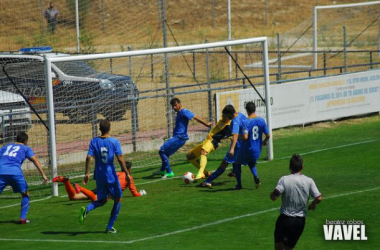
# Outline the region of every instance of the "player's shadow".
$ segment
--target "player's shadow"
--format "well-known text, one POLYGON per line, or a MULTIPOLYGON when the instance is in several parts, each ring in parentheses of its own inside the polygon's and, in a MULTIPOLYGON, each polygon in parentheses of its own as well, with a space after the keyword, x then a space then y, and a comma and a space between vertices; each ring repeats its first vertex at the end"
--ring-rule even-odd
POLYGON ((62 200, 54 202, 52 203, 56 203, 62 205, 60 204, 64 205, 69 206, 81 204, 87 204, 92 201, 90 199, 82 200, 73 201, 66 199, 68 200, 62 200))
POLYGON ((87 204, 92 201, 89 199, 86 200, 74 201, 63 201, 63 205, 69 206, 81 204, 87 204))
POLYGON ((159 175, 153 175, 152 173, 156 171, 157 171, 158 167, 156 168, 140 169, 133 169, 132 171, 132 175, 136 180, 139 179, 158 179, 162 177, 159 175), (150 173, 144 176, 134 177, 135 172, 136 173, 140 174, 142 173, 146 173, 146 172, 150 173))
POLYGON ((221 182, 217 182, 212 184, 212 187, 201 187, 197 186, 200 192, 221 192, 232 191, 236 191, 233 186, 223 189, 213 189, 214 187, 225 186, 226 184, 230 184, 230 181, 225 181, 221 182))
POLYGON ((216 159, 215 157, 215 159, 211 158, 207 158, 207 162, 221 162, 220 158, 216 159))
POLYGON ((139 178, 142 179, 149 179, 150 180, 155 179, 159 180, 157 179, 161 179, 162 176, 158 175, 154 175, 150 174, 152 175, 141 177, 139 178))
POLYGON ((19 224, 19 221, 11 220, 13 221, 0 221, 0 224, 19 224))
POLYGON ((40 233, 47 235, 66 235, 73 236, 89 234, 103 234, 106 232, 102 231, 88 231, 82 232, 84 231, 79 232, 71 231, 45 231, 40 233))
POLYGON ((155 170, 157 169, 152 169, 154 170, 150 169, 133 169, 131 173, 133 175, 137 173, 139 174, 142 173, 149 172, 150 174, 155 170))
POLYGON ((202 192, 206 192, 204 193, 211 192, 209 193, 220 192, 236 192, 239 190, 235 190, 232 186, 231 188, 221 189, 204 188, 203 188, 199 191, 202 192))

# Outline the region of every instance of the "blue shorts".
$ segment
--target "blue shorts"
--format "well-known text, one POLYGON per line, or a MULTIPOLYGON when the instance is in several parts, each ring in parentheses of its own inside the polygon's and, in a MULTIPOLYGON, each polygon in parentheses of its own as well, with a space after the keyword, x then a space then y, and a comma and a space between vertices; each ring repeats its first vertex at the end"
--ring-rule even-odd
POLYGON ((185 139, 178 137, 174 136, 176 137, 173 137, 168 140, 161 146, 160 151, 162 151, 168 156, 172 155, 173 154, 186 143, 187 139, 185 139))
POLYGON ((253 152, 249 150, 246 150, 242 148, 239 152, 237 157, 236 162, 241 164, 244 165, 251 164, 256 165, 258 159, 260 154, 256 153, 258 152, 253 152))
POLYGON ((234 150, 234 155, 231 157, 229 154, 229 150, 226 154, 224 158, 224 162, 225 161, 228 163, 235 163, 240 150, 240 144, 237 143, 234 150))
POLYGON ((97 200, 102 200, 107 199, 110 197, 115 200, 121 198, 122 196, 122 192, 120 184, 118 179, 115 179, 117 180, 113 183, 112 184, 108 183, 105 184, 97 182, 96 184, 97 190, 96 195, 97 193, 97 200))
POLYGON ((23 175, 0 175, 0 194, 1 194, 5 187, 9 185, 10 186, 12 187, 14 193, 23 193, 27 191, 28 190, 28 186, 25 179, 23 175))

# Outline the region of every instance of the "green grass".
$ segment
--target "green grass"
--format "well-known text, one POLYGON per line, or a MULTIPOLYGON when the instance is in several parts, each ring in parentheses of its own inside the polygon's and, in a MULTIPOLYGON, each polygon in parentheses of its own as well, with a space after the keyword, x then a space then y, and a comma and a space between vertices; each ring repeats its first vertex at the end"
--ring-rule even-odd
MULTIPOLYGON (((255 190, 252 177, 247 168, 243 168, 243 189, 239 191, 232 191, 236 181, 224 175, 215 181, 211 189, 196 188, 196 184, 185 185, 179 178, 162 181, 149 175, 157 168, 142 168, 134 170, 133 175, 138 189, 145 189, 149 195, 139 198, 132 198, 130 193, 126 190, 119 217, 115 225, 119 232, 114 235, 105 235, 104 231, 111 209, 111 203, 90 213, 84 226, 78 224, 79 209, 89 201, 71 202, 65 197, 56 197, 32 203, 28 217, 33 222, 28 225, 20 225, 13 223, 19 216, 19 198, 0 198, 0 243, 2 249, 82 249, 86 248, 97 249, 115 248, 147 249, 273 249, 273 233, 275 222, 279 214, 280 201, 273 202, 269 198, 269 193, 273 190, 281 176, 288 174, 289 157, 294 153, 302 153, 305 165, 304 174, 313 178, 325 198, 315 211, 309 212, 304 232, 295 249, 380 249, 380 176, 380 116, 373 116, 368 118, 318 124, 303 129, 299 127, 274 131, 275 161, 259 163, 258 169, 262 184, 262 188, 255 190), (367 241, 324 241, 323 226, 326 220, 362 220, 366 226, 367 241), (11 204, 18 204, 14 207, 2 208, 11 204), (26 239, 13 241, 9 239, 26 239)), ((215 170, 227 149, 222 147, 208 157, 208 169, 215 170)), ((187 171, 195 172, 195 168, 184 161, 173 164, 173 169, 176 174, 181 174, 187 171)), ((60 195, 64 194, 64 189, 60 185, 60 195)), ((94 187, 93 180, 88 186, 94 187)), ((262 160, 266 156, 263 151, 262 160)))

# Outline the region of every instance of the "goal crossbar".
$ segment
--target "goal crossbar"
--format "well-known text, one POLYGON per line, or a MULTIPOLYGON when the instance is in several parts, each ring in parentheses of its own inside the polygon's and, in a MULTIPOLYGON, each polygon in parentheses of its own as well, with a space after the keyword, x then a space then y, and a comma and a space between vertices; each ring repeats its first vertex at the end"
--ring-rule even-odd
POLYGON ((314 58, 313 67, 315 69, 317 69, 317 62, 318 64, 317 57, 317 50, 318 52, 317 43, 317 21, 318 19, 317 14, 318 10, 327 9, 336 9, 354 7, 365 6, 376 5, 380 4, 380 1, 374 1, 372 2, 355 3, 349 4, 330 5, 320 6, 315 6, 313 12, 313 49, 314 53, 313 60, 314 58))
POLYGON ((171 53, 188 51, 192 50, 209 49, 219 47, 231 46, 247 44, 252 43, 262 43, 267 42, 267 37, 259 37, 255 38, 242 39, 230 41, 225 41, 209 43, 202 44, 181 46, 175 47, 162 48, 150 49, 135 51, 120 52, 108 53, 96 54, 86 55, 70 56, 64 57, 46 58, 47 61, 54 62, 75 61, 86 60, 90 60, 112 58, 138 56, 157 54, 171 53))
POLYGON ((374 1, 372 2, 357 3, 347 4, 331 5, 319 6, 315 6, 314 9, 327 9, 342 8, 351 7, 366 6, 380 4, 380 1, 374 1))

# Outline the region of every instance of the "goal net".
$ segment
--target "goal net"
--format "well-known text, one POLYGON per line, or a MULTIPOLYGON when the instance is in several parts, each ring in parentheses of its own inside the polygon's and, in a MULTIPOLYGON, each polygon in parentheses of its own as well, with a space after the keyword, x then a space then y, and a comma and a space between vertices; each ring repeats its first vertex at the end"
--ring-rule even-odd
MULTIPOLYGON (((372 2, 367 2, 347 4, 338 3, 333 5, 325 5, 315 6, 309 17, 291 29, 279 34, 279 44, 282 51, 281 55, 282 61, 281 66, 286 69, 289 65, 295 68, 308 69, 332 68, 338 66, 344 65, 344 45, 348 51, 346 58, 348 66, 352 64, 357 64, 368 63, 368 54, 363 50, 378 50, 379 46, 379 25, 380 1, 374 1, 372 2)), ((379 57, 379 53, 372 53, 373 59, 375 62, 379 57)), ((328 71, 334 73, 342 73, 340 67, 333 71, 328 71)), ((313 75, 323 75, 323 71, 318 72, 314 72, 313 75)), ((278 60, 273 60, 272 64, 277 64, 278 60)), ((360 67, 356 67, 355 70, 360 70, 360 67)), ((367 70, 364 66, 362 70, 367 70)))
MULTIPOLYGON (((267 38, 251 38, 240 40, 201 44, 168 48, 90 55, 75 55, 52 53, 49 47, 26 48, 18 52, 1 54, 0 59, 2 70, 0 76, 0 90, 10 95, 24 105, 26 116, 30 121, 16 131, 26 131, 29 135, 29 145, 34 151, 49 178, 59 175, 64 175, 75 181, 80 181, 84 173, 84 164, 90 140, 100 135, 99 122, 103 119, 111 120, 111 135, 121 142, 125 159, 132 162, 134 171, 144 171, 148 176, 161 166, 161 160, 157 152, 165 140, 172 136, 176 115, 169 102, 174 97, 179 98, 183 106, 205 121, 215 122, 221 115, 220 107, 216 107, 214 96, 217 93, 266 85, 265 90, 260 93, 264 101, 269 95, 269 83, 267 38), (234 62, 231 73, 234 78, 229 78, 228 61, 232 56, 234 62), (244 68, 249 63, 260 63, 262 67, 244 68)), ((210 129, 192 120, 188 128, 189 140, 180 150, 169 158, 175 172, 178 168, 192 170, 193 166, 186 161, 186 153, 196 144, 202 141, 210 129)), ((42 178, 31 162, 26 161, 22 167, 33 196, 47 195, 52 192, 49 187, 41 185, 42 178)), ((221 160, 226 152, 230 141, 225 141, 218 153, 213 154, 221 160)), ((237 111, 245 112, 243 104, 233 103, 237 111)), ((258 114, 268 119, 271 113, 267 110, 258 114)), ((228 104, 231 97, 224 94, 224 105, 228 104)), ((7 142, 14 141, 14 134, 5 138, 7 142)), ((2 196, 10 196, 13 190, 6 190, 2 196)), ((53 185, 54 194, 58 196, 57 185, 53 185)), ((268 154, 269 159, 273 158, 273 153, 268 154)))
MULTIPOLYGON (((33 150, 44 169, 47 176, 50 176, 51 171, 49 153, 47 117, 45 90, 45 82, 44 65, 41 60, 32 60, 23 55, 11 55, 8 53, 0 53, 0 120, 1 132, 0 136, 1 146, 5 146, 9 143, 16 141, 17 132, 25 132, 29 135, 28 144, 33 150), (32 109, 36 109, 38 112, 34 113, 32 109)), ((22 165, 23 173, 27 180, 32 196, 51 195, 51 187, 42 184, 42 177, 31 161, 27 160, 22 165)), ((6 188, 3 192, 1 196, 14 196, 18 198, 20 194, 14 194, 10 188, 6 188)))
MULTIPOLYGON (((220 115, 215 112, 215 106, 213 97, 215 93, 236 89, 251 88, 248 81, 255 85, 269 84, 269 73, 267 67, 266 37, 168 48, 116 53, 62 57, 47 57, 47 76, 53 87, 54 99, 54 119, 49 120, 51 128, 50 135, 55 134, 55 140, 51 140, 51 144, 55 146, 52 150, 52 164, 57 164, 57 175, 82 176, 84 169, 84 161, 91 138, 100 135, 98 124, 100 120, 106 118, 111 121, 111 135, 117 138, 121 143, 126 160, 133 162, 134 169, 143 169, 148 175, 162 166, 158 151, 165 140, 171 136, 175 121, 175 115, 169 103, 173 97, 180 98, 182 105, 204 120, 215 122, 220 115), (229 79, 227 46, 231 46, 230 53, 237 62, 233 73, 238 77, 229 79), (245 70, 244 75, 238 68, 238 64, 254 61, 263 62, 263 67, 245 70), (58 88, 67 89, 62 99, 58 98, 58 88), (66 73, 66 80, 57 79, 60 75, 58 68, 66 73), (92 68, 91 74, 83 74, 84 69, 92 68), (77 76, 76 80, 69 80, 68 75, 77 76), (54 84, 55 80, 60 80, 59 84, 54 84), (59 104, 69 102, 68 106, 59 104), (79 79, 87 76, 87 80, 79 79)), ((184 147, 170 157, 171 164, 188 164, 185 155, 192 146, 202 141, 209 129, 191 120, 188 130, 189 139, 184 147)))
MULTIPOLYGON (((315 51, 321 50, 334 51, 338 51, 337 55, 329 56, 337 58, 335 60, 343 60, 343 47, 346 46, 346 49, 353 50, 362 50, 367 49, 377 50, 379 45, 379 27, 380 1, 373 1, 373 2, 333 5, 321 6, 317 6, 314 8, 313 27, 313 46, 315 51)), ((314 56, 314 67, 318 68, 318 61, 322 62, 324 61, 321 57, 316 54, 314 56), (321 58, 319 61, 317 57, 321 58)), ((360 59, 360 54, 351 54, 357 59, 355 63, 360 63, 364 59, 360 59)))

